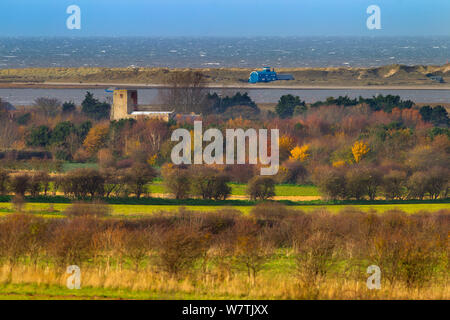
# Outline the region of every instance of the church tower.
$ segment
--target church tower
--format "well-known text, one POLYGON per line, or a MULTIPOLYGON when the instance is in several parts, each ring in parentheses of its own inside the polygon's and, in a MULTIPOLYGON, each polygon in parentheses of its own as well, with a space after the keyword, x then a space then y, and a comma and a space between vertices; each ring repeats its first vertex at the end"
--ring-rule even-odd
POLYGON ((121 119, 128 118, 132 112, 137 110, 138 103, 138 99, 137 90, 118 89, 114 90, 113 99, 113 104, 111 112, 111 120, 117 120, 121 119))

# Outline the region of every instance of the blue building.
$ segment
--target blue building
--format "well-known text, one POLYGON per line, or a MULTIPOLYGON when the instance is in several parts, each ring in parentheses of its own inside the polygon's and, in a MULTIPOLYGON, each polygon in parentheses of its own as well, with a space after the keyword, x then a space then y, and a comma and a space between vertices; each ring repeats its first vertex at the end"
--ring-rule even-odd
POLYGON ((294 80, 294 76, 287 74, 277 74, 274 69, 272 69, 269 67, 264 67, 262 71, 253 71, 250 75, 248 82, 250 83, 269 82, 281 80, 294 80))

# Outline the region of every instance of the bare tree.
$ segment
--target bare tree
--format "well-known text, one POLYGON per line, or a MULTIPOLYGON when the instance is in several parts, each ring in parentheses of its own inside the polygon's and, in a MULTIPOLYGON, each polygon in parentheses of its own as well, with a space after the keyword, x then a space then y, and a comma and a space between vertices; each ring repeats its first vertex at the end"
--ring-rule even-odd
POLYGON ((197 71, 184 71, 182 72, 176 72, 170 73, 165 82, 168 87, 159 91, 159 98, 165 108, 168 108, 179 112, 188 113, 193 112, 200 113, 206 100, 208 90, 205 87, 205 76, 201 73, 197 71))
POLYGON ((58 112, 61 107, 61 103, 58 99, 54 98, 49 98, 41 97, 35 99, 34 104, 42 111, 45 116, 55 116, 58 112))

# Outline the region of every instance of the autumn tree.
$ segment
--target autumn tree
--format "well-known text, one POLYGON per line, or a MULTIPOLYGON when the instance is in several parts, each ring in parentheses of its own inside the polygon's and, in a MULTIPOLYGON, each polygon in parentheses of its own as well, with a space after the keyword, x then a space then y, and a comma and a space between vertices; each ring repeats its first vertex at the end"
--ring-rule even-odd
POLYGON ((72 194, 76 198, 86 198, 89 194, 93 198, 97 196, 103 196, 104 192, 104 186, 105 180, 98 170, 87 168, 80 168, 68 172, 63 179, 62 185, 64 192, 68 194, 72 194))
POLYGON ((309 158, 310 154, 308 153, 310 146, 307 144, 306 144, 302 146, 297 146, 291 150, 291 154, 290 159, 292 160, 296 160, 302 162, 303 162, 309 158))
POLYGON ((256 176, 250 180, 247 187, 247 193, 252 200, 266 200, 275 197, 275 181, 272 177, 266 176, 256 176))
POLYGON ((91 156, 97 153, 101 148, 105 147, 108 138, 109 130, 109 124, 105 122, 106 123, 100 123, 91 128, 84 141, 83 144, 84 147, 91 156))
POLYGON ((162 171, 163 180, 166 188, 170 193, 174 194, 176 199, 184 199, 188 198, 191 193, 192 186, 191 184, 192 178, 190 172, 186 167, 180 166, 174 166, 170 164, 163 167, 161 173, 162 171))
POLYGON ((126 172, 125 176, 125 180, 130 189, 136 196, 139 199, 142 194, 144 193, 146 184, 150 183, 156 176, 155 170, 149 165, 140 163, 136 163, 126 172))
POLYGON ((0 168, 0 195, 6 195, 8 190, 8 186, 10 178, 9 172, 5 170, 0 168))
POLYGON ((202 166, 192 169, 192 179, 193 177, 192 185, 193 193, 205 199, 225 200, 231 193, 231 187, 228 187, 229 177, 225 175, 220 173, 215 169, 202 166))
POLYGON ((28 190, 30 185, 30 176, 27 174, 16 174, 11 177, 10 184, 11 189, 14 193, 16 196, 20 196, 23 197, 28 190))
POLYGON ((334 200, 337 199, 341 199, 345 198, 347 194, 346 189, 346 184, 345 173, 341 170, 333 168, 323 167, 317 167, 313 174, 313 179, 314 183, 318 186, 320 191, 329 198, 334 200))
POLYGON ((362 159, 370 150, 369 146, 364 142, 362 141, 356 141, 353 146, 352 148, 352 152, 354 159, 356 163, 359 163, 362 159))
POLYGON ((383 176, 382 187, 384 195, 387 200, 400 199, 403 197, 406 180, 406 173, 402 171, 396 170, 392 170, 383 176))

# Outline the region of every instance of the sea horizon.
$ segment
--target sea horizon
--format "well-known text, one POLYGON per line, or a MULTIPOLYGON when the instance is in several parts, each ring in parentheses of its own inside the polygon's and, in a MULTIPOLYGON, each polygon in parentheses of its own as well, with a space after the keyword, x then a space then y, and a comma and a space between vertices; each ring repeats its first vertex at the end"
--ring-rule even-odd
POLYGON ((173 37, 113 36, 65 37, 57 36, 45 37, 0 37, 0 69, 39 67, 126 67, 209 68, 258 68, 266 65, 278 68, 311 67, 373 67, 396 64, 413 65, 442 65, 448 62, 450 55, 450 36, 337 36, 303 36, 299 37, 285 36, 275 37, 271 36, 235 37, 218 36, 192 37, 173 37))

